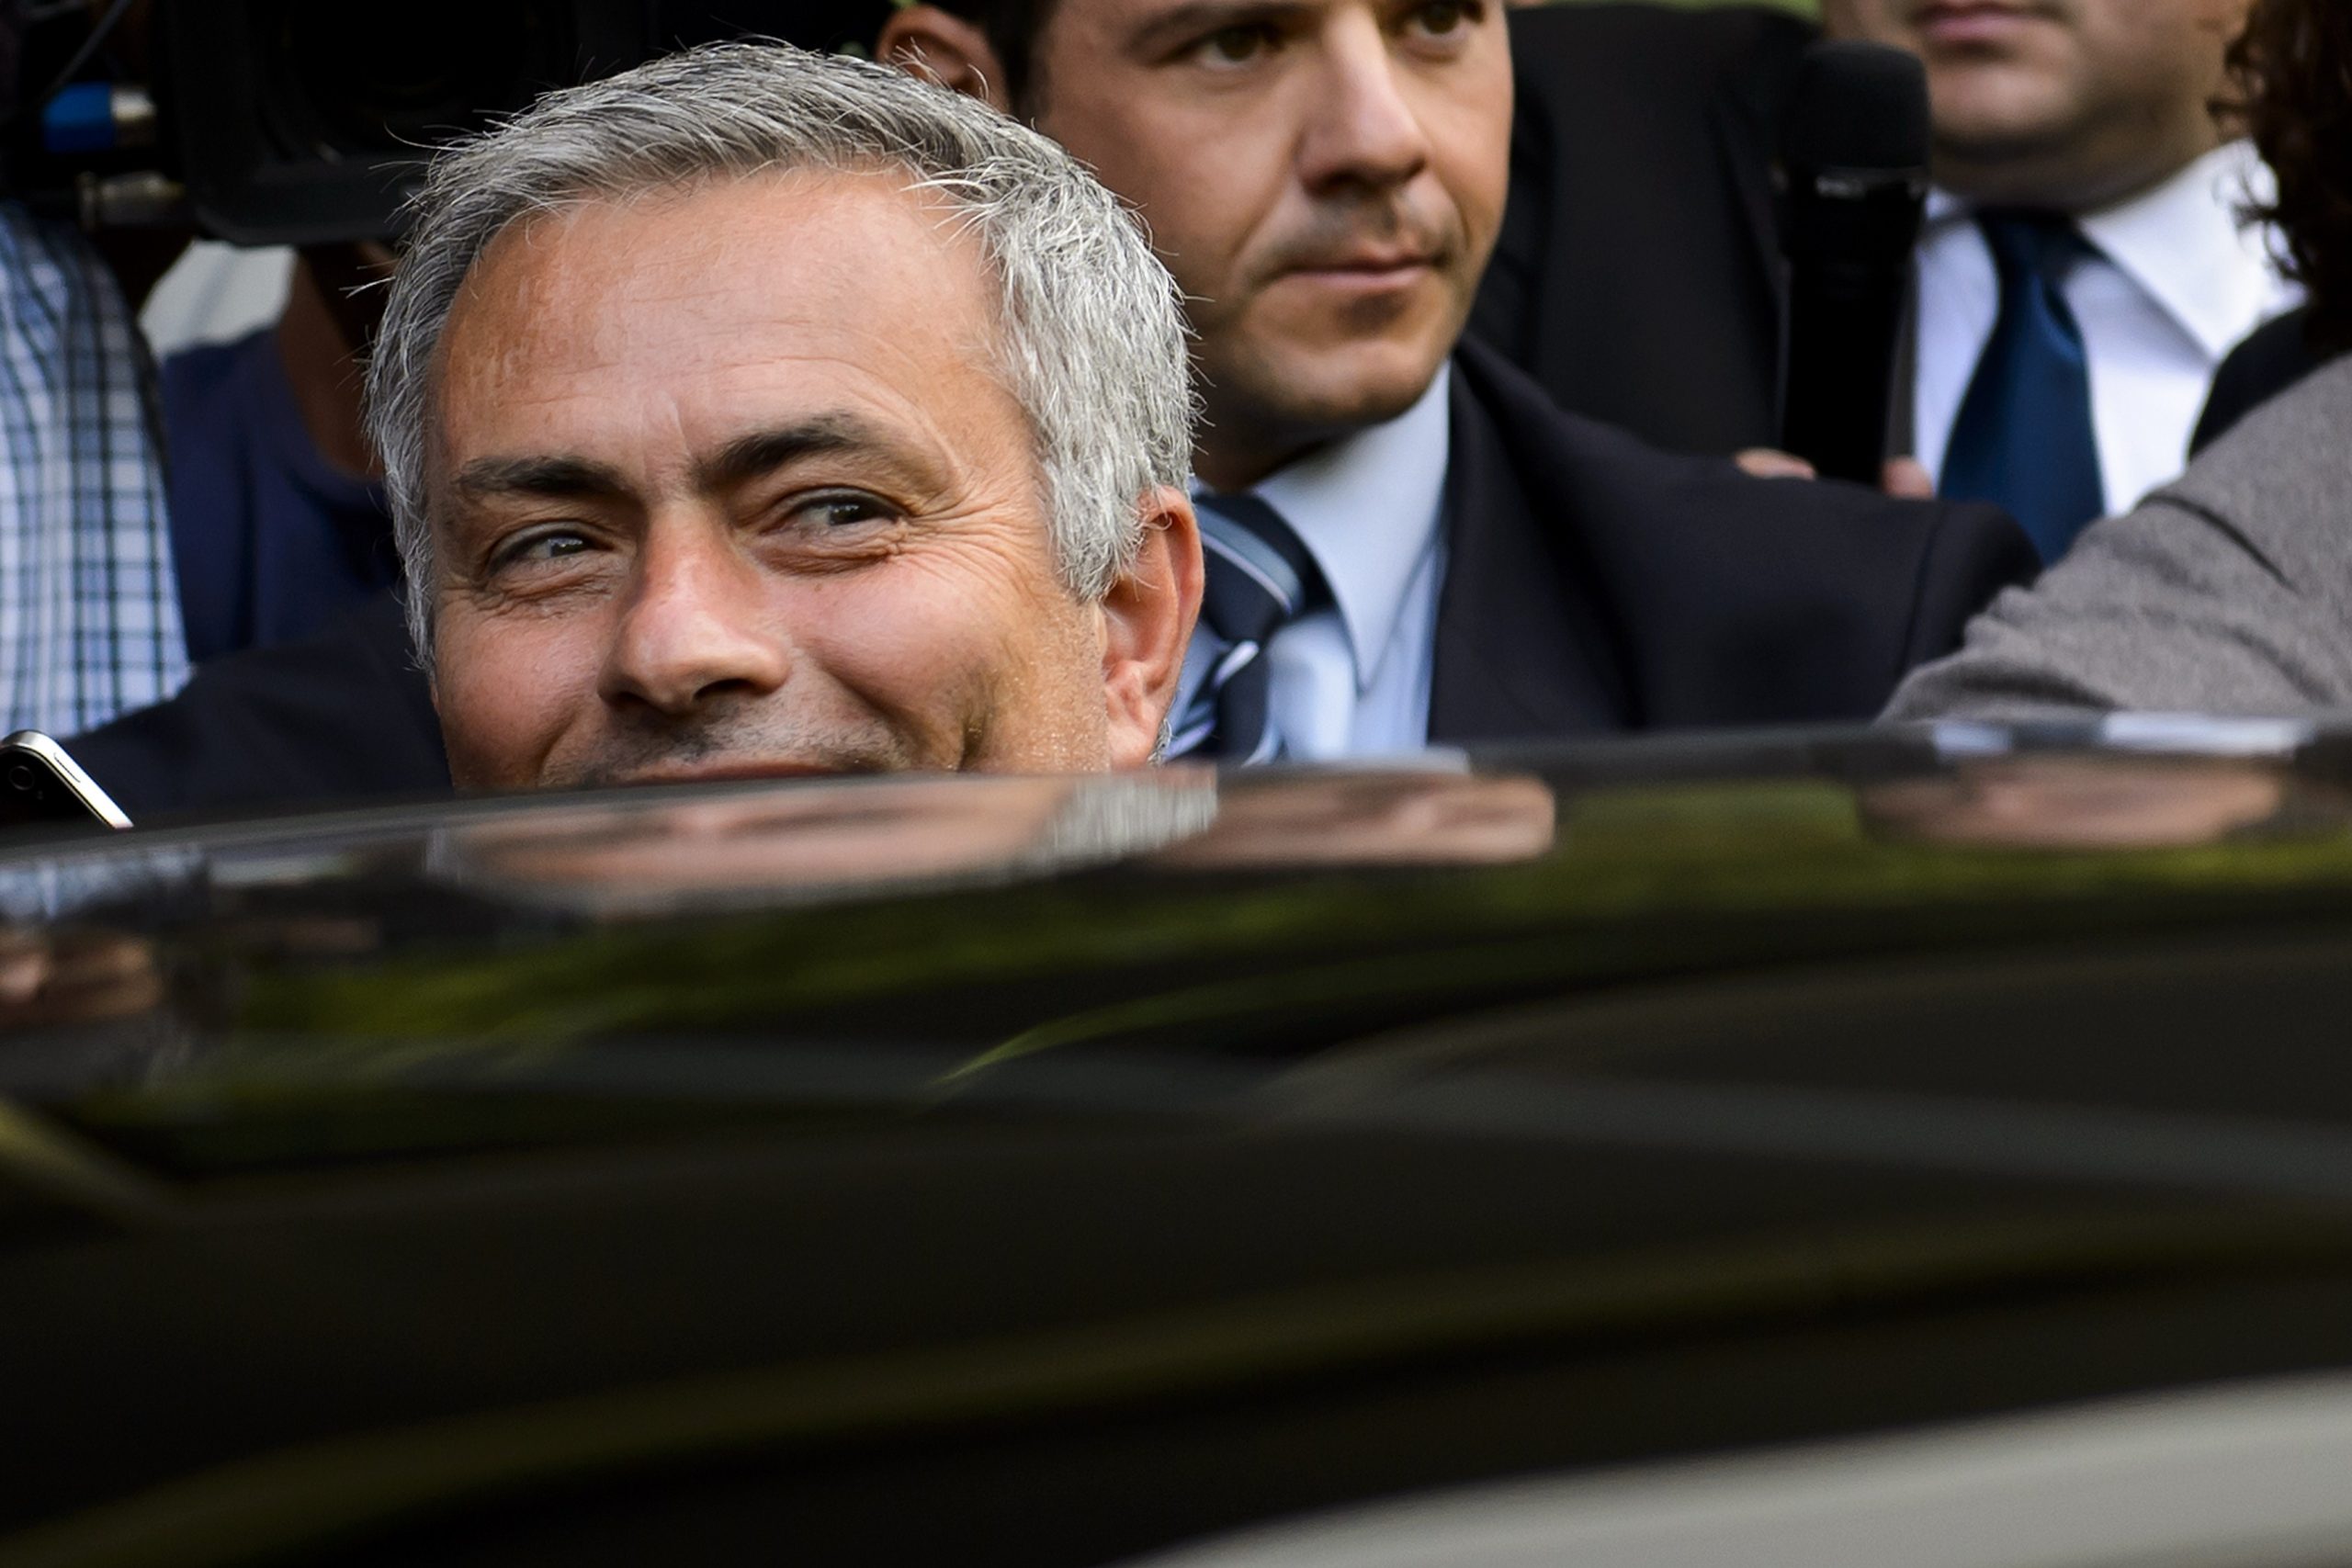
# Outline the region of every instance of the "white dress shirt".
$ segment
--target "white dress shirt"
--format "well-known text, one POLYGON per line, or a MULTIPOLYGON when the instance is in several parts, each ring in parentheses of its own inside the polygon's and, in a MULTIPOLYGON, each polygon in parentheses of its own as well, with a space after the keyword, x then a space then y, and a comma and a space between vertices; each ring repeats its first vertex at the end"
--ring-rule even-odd
MULTIPOLYGON (((2267 230, 2241 227, 2236 210, 2249 197, 2267 194, 2267 173, 2248 143, 2238 141, 2213 151, 2151 190, 2076 221, 2098 254, 2073 268, 2063 289, 2084 336, 2108 513, 2120 512, 2183 469, 2188 441, 2215 371, 2230 348, 2257 326, 2298 303, 2301 291, 2279 276, 2267 230)), ((1992 256, 1970 209, 1946 192, 1932 192, 1918 256, 1920 320, 1915 399, 1917 456, 1939 480, 1954 422, 1999 311, 1999 286, 1992 256)))
MULTIPOLYGON (((1449 367, 1442 365, 1430 389, 1401 416, 1343 438, 1278 471, 1253 489, 1292 527, 1320 567, 1332 591, 1333 606, 1303 617, 1277 633, 1268 650, 1272 681, 1270 717, 1289 759, 1324 760, 1409 754, 1427 745, 1436 615, 1445 561, 1442 513, 1450 451, 1449 367)), ((1176 710, 1181 713, 1225 649, 1204 622, 1189 649, 1176 710)))

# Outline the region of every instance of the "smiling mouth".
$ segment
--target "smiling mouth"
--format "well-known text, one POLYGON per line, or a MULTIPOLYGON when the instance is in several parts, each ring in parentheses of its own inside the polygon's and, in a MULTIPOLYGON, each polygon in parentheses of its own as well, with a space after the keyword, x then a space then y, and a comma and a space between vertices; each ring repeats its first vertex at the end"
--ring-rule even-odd
POLYGON ((2038 7, 2018 4, 2013 0, 1935 0, 1915 11, 1914 25, 1930 41, 1957 43, 1996 39, 2025 25, 2043 19, 2043 14, 2038 7))
POLYGON ((1311 261, 1290 268, 1290 276, 1322 283, 1366 288, 1393 287, 1415 282, 1433 271, 1437 265, 1435 257, 1417 254, 1368 256, 1311 261))

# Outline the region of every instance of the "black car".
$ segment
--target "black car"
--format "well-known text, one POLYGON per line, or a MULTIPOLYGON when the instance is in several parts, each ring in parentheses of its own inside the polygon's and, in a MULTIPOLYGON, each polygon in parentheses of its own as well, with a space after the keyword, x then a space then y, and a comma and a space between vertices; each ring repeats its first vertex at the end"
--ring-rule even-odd
POLYGON ((2307 1562, 2351 1556, 2352 1102, 2352 749, 2325 731, 2140 723, 2086 731, 1838 732, 1612 745, 1346 771, 747 784, 424 807, 0 845, 0 1563, 1108 1562, 1164 1551, 1198 1562, 2307 1562))

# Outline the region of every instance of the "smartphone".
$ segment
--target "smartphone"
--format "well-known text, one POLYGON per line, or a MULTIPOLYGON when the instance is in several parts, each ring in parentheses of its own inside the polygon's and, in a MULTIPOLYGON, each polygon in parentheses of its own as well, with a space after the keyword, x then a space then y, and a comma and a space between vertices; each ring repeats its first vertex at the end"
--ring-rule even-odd
POLYGON ((55 740, 37 730, 20 730, 0 740, 0 829, 30 824, 83 822, 112 829, 128 829, 131 824, 127 816, 55 740))

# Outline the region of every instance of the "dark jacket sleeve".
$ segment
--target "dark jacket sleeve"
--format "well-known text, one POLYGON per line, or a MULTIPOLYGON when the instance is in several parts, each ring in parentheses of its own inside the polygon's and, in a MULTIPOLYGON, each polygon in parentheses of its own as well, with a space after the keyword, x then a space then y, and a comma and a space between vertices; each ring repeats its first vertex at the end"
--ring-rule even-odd
POLYGON ((177 696, 66 741, 67 750, 136 822, 169 812, 315 806, 351 800, 447 793, 450 781, 427 682, 415 664, 397 599, 389 592, 341 617, 312 639, 228 655, 204 664, 177 696))
POLYGON ((2006 588, 2031 583, 2042 564, 2018 524, 1998 507, 1974 502, 1895 503, 1928 507, 1914 599, 1894 682, 1920 664, 1942 658, 1961 646, 1967 625, 2006 588))
POLYGON ((1972 623, 1962 650, 1917 672, 1896 695, 1888 716, 2005 722, 2122 710, 2267 716, 2352 711, 2352 556, 2345 548, 2345 497, 2352 492, 2352 361, 2339 360, 2265 402, 2172 482, 2128 513, 2093 524, 2030 592, 2006 593, 1972 623))
POLYGON ((1664 453, 1620 431, 1558 412, 1523 376, 1475 345, 1464 345, 1456 362, 1493 429, 1566 578, 1581 582, 1618 669, 1625 729, 1862 721, 1876 716, 1911 667, 1957 648, 1969 619, 2005 588, 2032 581, 2040 563, 2022 530, 2000 510, 1978 504, 1895 500, 1866 487, 1835 482, 1751 478, 1728 460, 1664 453))

